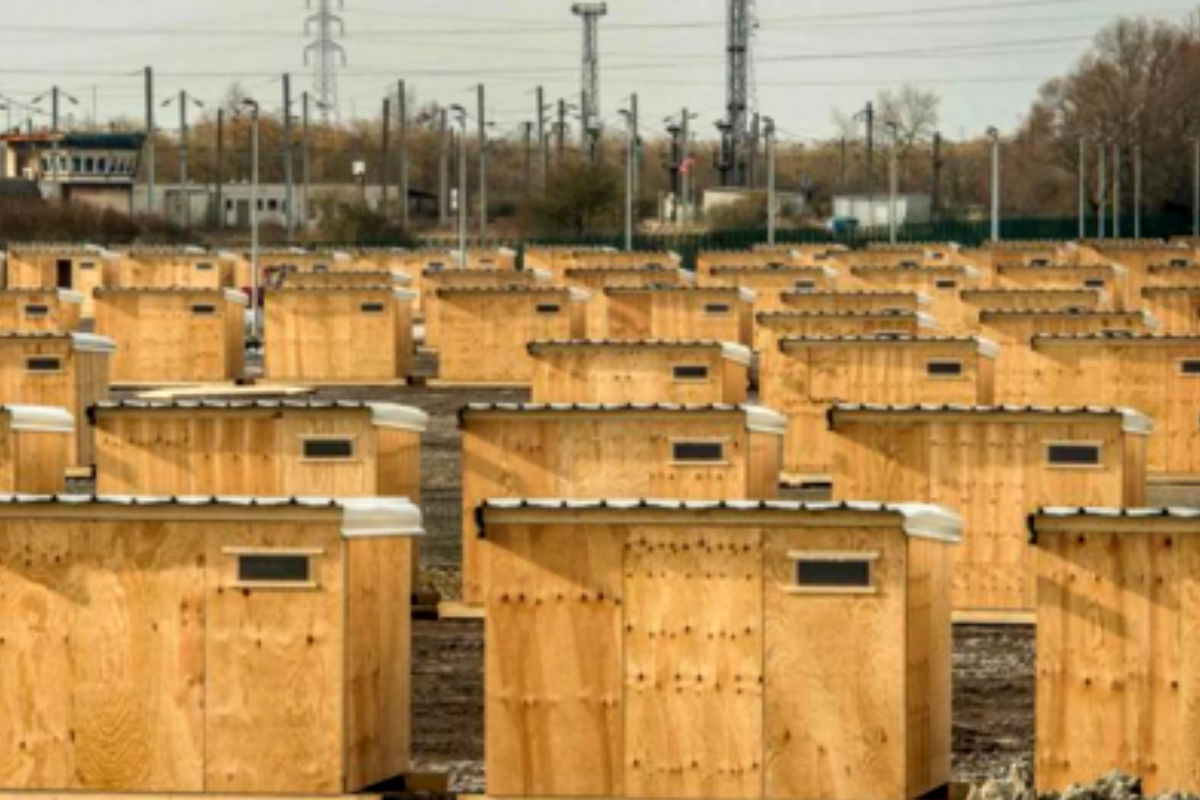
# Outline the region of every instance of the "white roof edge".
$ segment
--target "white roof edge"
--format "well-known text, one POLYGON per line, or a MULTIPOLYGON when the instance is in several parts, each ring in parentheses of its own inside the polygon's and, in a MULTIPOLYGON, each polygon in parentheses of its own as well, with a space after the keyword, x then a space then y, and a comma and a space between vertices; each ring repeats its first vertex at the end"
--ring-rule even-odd
POLYGON ((683 260, 682 256, 677 251, 668 251, 668 256, 669 260, 673 261, 680 264, 683 260))
POLYGON ((936 319, 931 315, 925 312, 917 312, 916 316, 919 329, 920 328, 925 328, 934 329, 938 327, 936 319))
POLYGON ((74 332, 70 334, 73 347, 77 352, 106 353, 113 353, 116 349, 116 342, 108 337, 95 334, 74 332))
POLYGON ((749 431, 783 436, 787 429, 787 416, 765 406, 755 405, 746 405, 742 407, 746 415, 746 426, 749 431))
POLYGON ((15 404, 2 407, 11 415, 11 430, 21 431, 57 433, 72 433, 75 429, 75 421, 71 413, 65 408, 49 406, 25 405, 15 404))
POLYGON ((333 260, 337 262, 345 262, 352 261, 352 257, 350 253, 343 251, 333 251, 331 255, 333 260))
POLYGON ((738 292, 739 300, 749 303, 753 303, 756 299, 757 295, 754 290, 744 287, 739 287, 738 292))
POLYGON ((396 288, 392 290, 392 295, 394 299, 405 300, 414 300, 418 297, 418 293, 414 290, 406 288, 396 288))
POLYGON ((1149 329, 1155 331, 1159 330, 1161 328, 1161 324, 1158 318, 1154 314, 1147 310, 1142 311, 1143 324, 1149 329))
POLYGON ((419 408, 393 403, 380 402, 366 404, 372 413, 372 423, 376 426, 417 432, 422 433, 427 430, 430 419, 428 414, 419 408))
POLYGON ((917 303, 918 306, 928 306, 932 304, 931 298, 928 294, 921 292, 916 293, 917 303))
POLYGON ((58 299, 62 302, 66 302, 82 304, 84 300, 84 295, 81 293, 73 290, 65 289, 57 289, 57 293, 58 299))
POLYGON ((1141 435, 1149 435, 1153 433, 1154 427, 1154 422, 1150 417, 1143 413, 1134 409, 1125 407, 1120 407, 1115 410, 1122 415, 1122 428, 1124 432, 1141 435))
POLYGON ((424 534, 421 510, 406 498, 371 497, 367 498, 344 498, 336 500, 343 512, 341 533, 346 538, 367 538, 413 536, 420 536, 424 534))
POLYGON ((821 265, 820 267, 825 277, 831 280, 838 279, 839 273, 837 269, 831 266, 825 265, 821 265))
POLYGON ((592 294, 588 291, 577 287, 568 287, 567 291, 569 300, 576 302, 586 302, 590 300, 592 294))
POLYGON ((413 280, 412 276, 408 272, 401 270, 395 269, 389 271, 389 274, 393 283, 402 285, 403 286, 408 286, 412 284, 413 280))
POLYGON ((1112 268, 1114 275, 1119 277, 1124 276, 1128 273, 1127 268, 1115 262, 1110 265, 1112 268))
POLYGON ((218 260, 225 261, 239 261, 241 257, 236 252, 227 250, 221 250, 216 253, 218 260))
POLYGON ((1001 347, 995 342, 986 338, 978 337, 977 340, 979 354, 985 357, 994 359, 999 357, 1001 347))
POLYGON ((225 289, 224 294, 226 301, 244 306, 249 306, 249 300, 243 291, 235 289, 225 289))
POLYGON ((535 281, 544 282, 549 282, 553 281, 553 274, 550 272, 536 267, 529 270, 533 276, 535 281))
POLYGON ((962 541, 963 521, 959 515, 943 507, 930 504, 916 504, 902 503, 887 506, 900 514, 904 520, 903 528, 907 536, 915 538, 922 538, 951 543, 958 543, 962 541))
POLYGON ((508 257, 514 257, 517 255, 517 251, 511 248, 505 247, 500 247, 497 251, 499 254, 508 257))
POLYGON ((682 268, 678 268, 680 278, 682 285, 696 285, 696 277, 695 273, 682 268))
POLYGON ((722 356, 726 359, 748 367, 751 366, 753 354, 750 348, 744 345, 728 342, 721 342, 721 348, 722 356))
POLYGON ((970 278, 976 278, 980 277, 980 271, 975 267, 971 265, 963 265, 964 275, 970 278))

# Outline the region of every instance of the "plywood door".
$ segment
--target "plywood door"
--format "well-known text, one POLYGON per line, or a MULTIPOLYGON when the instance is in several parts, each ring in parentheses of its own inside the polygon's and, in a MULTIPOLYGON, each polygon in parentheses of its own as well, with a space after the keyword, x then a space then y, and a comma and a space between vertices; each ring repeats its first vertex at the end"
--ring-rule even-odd
POLYGON ((634 528, 630 531, 625 570, 625 789, 627 796, 674 798, 754 798, 762 795, 763 669, 761 534, 755 529, 721 530, 706 526, 694 532, 681 528, 634 528))

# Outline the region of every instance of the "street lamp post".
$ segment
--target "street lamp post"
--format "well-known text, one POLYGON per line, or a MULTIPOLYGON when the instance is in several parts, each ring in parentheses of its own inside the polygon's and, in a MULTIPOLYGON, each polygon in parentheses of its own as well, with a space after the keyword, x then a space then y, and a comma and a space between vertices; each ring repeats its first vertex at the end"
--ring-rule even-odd
POLYGON ((258 102, 248 97, 241 102, 251 110, 251 191, 250 210, 251 232, 251 342, 257 344, 259 339, 260 323, 259 224, 258 208, 259 204, 259 132, 260 107, 258 102))
POLYGON ((763 121, 767 153, 767 238, 768 244, 773 246, 776 242, 777 210, 778 203, 776 188, 776 130, 774 121, 772 117, 764 117, 763 121))
POLYGON ((624 245, 627 252, 633 252, 633 188, 636 141, 636 132, 634 126, 634 117, 630 110, 622 109, 618 112, 626 119, 628 131, 628 140, 626 158, 625 193, 624 206, 624 245))
POLYGON ((987 133, 992 145, 991 211, 991 240, 998 243, 1001 237, 1000 206, 1001 191, 1000 186, 1000 148, 999 131, 994 127, 989 127, 987 133))
POLYGON ((891 135, 891 140, 889 150, 889 197, 888 214, 889 242, 894 245, 898 242, 898 143, 899 139, 898 124, 890 121, 886 123, 891 135))
POLYGON ((448 108, 457 115, 460 129, 459 175, 458 204, 458 226, 459 260, 461 268, 467 266, 467 135, 466 129, 467 117, 466 108, 455 103, 448 108))

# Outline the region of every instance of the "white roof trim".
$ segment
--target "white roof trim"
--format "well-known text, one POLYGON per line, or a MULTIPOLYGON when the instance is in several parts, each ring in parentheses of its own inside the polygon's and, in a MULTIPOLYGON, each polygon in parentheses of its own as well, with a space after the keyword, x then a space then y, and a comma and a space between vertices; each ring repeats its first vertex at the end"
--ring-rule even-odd
POLYGON ((751 366, 753 353, 750 348, 740 344, 726 342, 722 342, 721 345, 722 356, 726 359, 748 367, 751 366))
POLYGON ((73 349, 78 352, 103 353, 113 353, 116 349, 116 343, 110 338, 94 334, 84 333, 70 333, 73 349))
POLYGON ((936 329, 938 326, 936 319, 931 315, 925 312, 917 312, 916 315, 918 326, 920 328, 936 329))
POLYGON ((411 301, 416 299, 419 296, 417 292, 411 289, 403 288, 392 289, 392 295, 394 299, 411 301))
POLYGON ((976 267, 969 265, 963 265, 963 273, 965 277, 975 279, 980 277, 980 272, 976 267))
POLYGON ((6 405, 2 407, 11 415, 11 429, 18 431, 60 433, 72 433, 75 428, 74 419, 70 412, 64 408, 48 406, 24 405, 6 405))
POLYGON ((1161 328, 1161 323, 1155 315, 1149 311, 1143 310, 1142 313, 1143 323, 1149 330, 1156 331, 1161 328))
POLYGON ((407 272, 399 270, 392 270, 387 274, 390 274, 392 282, 404 286, 409 286, 412 284, 413 280, 412 276, 407 272))
POLYGON ((1122 415, 1122 428, 1124 432, 1141 435, 1149 435, 1153 433, 1154 428, 1154 424, 1152 419, 1146 415, 1136 410, 1125 407, 1120 407, 1115 410, 1122 415))
POLYGON ((226 301, 232 303, 243 306, 249 306, 249 300, 245 293, 236 289, 225 289, 224 294, 226 301))
POLYGON ((739 300, 748 303, 753 303, 756 299, 757 295, 756 292, 751 289, 744 287, 739 287, 738 292, 739 300))
POLYGON ((425 412, 418 408, 392 403, 368 403, 367 407, 372 411, 372 423, 377 426, 421 433, 427 430, 430 418, 425 412))
POLYGON ((553 281, 553 274, 549 271, 538 268, 532 268, 528 271, 533 275, 535 282, 549 282, 553 281))
POLYGON ((501 255, 507 257, 514 257, 518 254, 516 251, 510 248, 506 247, 501 247, 496 251, 501 255))
POLYGON ((994 359, 999 357, 1001 347, 995 342, 987 338, 977 337, 978 349, 978 353, 985 357, 994 359))
POLYGON ((236 252, 225 250, 218 251, 216 255, 218 260, 223 261, 237 262, 241 260, 241 256, 236 252))
POLYGON ((903 528, 908 537, 925 538, 950 543, 958 543, 962 541, 963 521, 959 515, 940 506, 929 504, 910 504, 904 503, 888 507, 901 514, 904 520, 903 528))
POLYGON ((567 291, 569 300, 573 302, 588 302, 591 297, 591 293, 586 290, 575 287, 568 287, 567 291))
POLYGON ((683 262, 682 256, 678 252, 674 251, 667 251, 668 259, 674 262, 679 263, 683 262))
POLYGON ((931 298, 928 294, 920 292, 915 293, 918 306, 929 306, 932 302, 931 298))
POLYGON ((681 282, 682 285, 689 286, 694 286, 696 283, 696 277, 695 273, 680 268, 678 271, 681 282))
POLYGON ((353 260, 350 254, 344 251, 334 251, 331 255, 334 262, 349 262, 353 260))
POLYGON ((81 293, 76 291, 65 289, 57 289, 57 295, 60 302, 82 304, 84 300, 84 295, 81 293))
POLYGON ((337 501, 343 512, 342 535, 347 538, 360 538, 410 536, 420 536, 424 534, 422 515, 420 510, 406 498, 345 498, 337 501))
POLYGON ((765 406, 747 405, 742 407, 746 415, 746 426, 749 431, 783 436, 787 429, 787 417, 765 406))

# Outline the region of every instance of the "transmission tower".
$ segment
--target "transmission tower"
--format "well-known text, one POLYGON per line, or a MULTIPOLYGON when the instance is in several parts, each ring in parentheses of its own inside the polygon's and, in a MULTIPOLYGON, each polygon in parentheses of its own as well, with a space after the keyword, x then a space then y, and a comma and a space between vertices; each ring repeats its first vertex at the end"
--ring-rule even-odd
POLYGON ((601 121, 599 105, 599 63, 598 30, 599 18, 607 14, 607 3, 599 3, 575 3, 572 7, 572 13, 583 18, 582 80, 581 97, 582 140, 585 148, 594 154, 594 146, 601 132, 601 121))
POLYGON ((723 172, 733 185, 746 185, 748 174, 746 159, 750 135, 748 120, 751 105, 752 73, 751 40, 755 25, 755 0, 727 0, 727 113, 726 124, 721 127, 723 138, 723 172))
POLYGON ((337 69, 347 63, 344 48, 334 40, 334 36, 345 36, 345 28, 342 19, 332 12, 335 1, 339 10, 344 10, 344 0, 307 0, 307 7, 311 9, 316 6, 317 11, 305 20, 305 34, 316 38, 304 50, 304 64, 313 66, 313 95, 324 122, 339 118, 339 110, 337 69))

